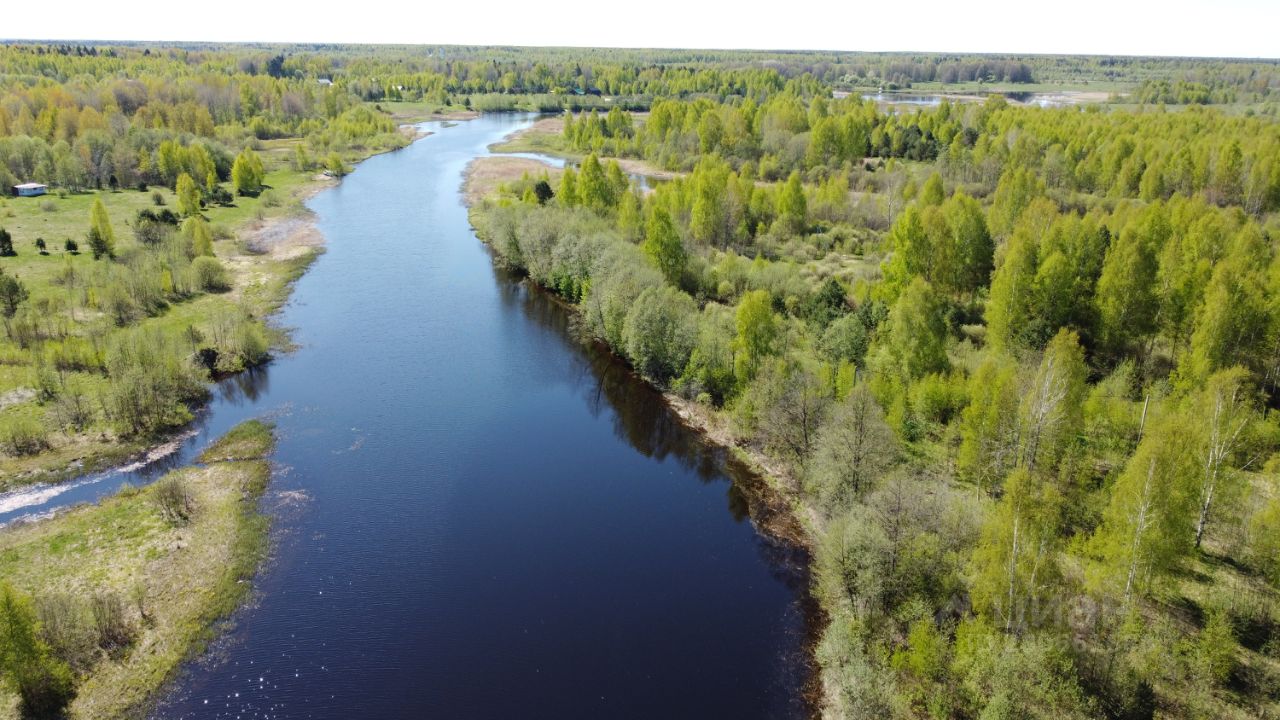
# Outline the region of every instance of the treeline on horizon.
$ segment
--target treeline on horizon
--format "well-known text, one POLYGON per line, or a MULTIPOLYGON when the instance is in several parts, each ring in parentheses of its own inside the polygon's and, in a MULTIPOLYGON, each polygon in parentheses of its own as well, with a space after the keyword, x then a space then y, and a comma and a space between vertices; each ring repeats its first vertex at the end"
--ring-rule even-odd
MULTIPOLYGON (((723 84, 710 75, 692 85, 687 77, 717 70, 731 77, 744 71, 768 69, 786 80, 806 75, 837 88, 904 89, 919 84, 1042 84, 1078 87, 1100 84, 1109 89, 1119 85, 1141 86, 1135 96, 1142 103, 1205 104, 1266 101, 1280 84, 1280 62, 1274 60, 930 53, 878 53, 795 51, 737 51, 449 46, 259 45, 124 43, 104 45, 14 44, 36 56, 107 57, 166 55, 197 66, 232 57, 237 68, 246 74, 356 82, 351 88, 364 100, 397 99, 445 101, 452 96, 491 93, 539 95, 573 93, 644 97, 668 97, 699 93, 744 94, 745 87, 723 84)), ((47 63, 14 68, 64 81, 67 76, 47 63)))

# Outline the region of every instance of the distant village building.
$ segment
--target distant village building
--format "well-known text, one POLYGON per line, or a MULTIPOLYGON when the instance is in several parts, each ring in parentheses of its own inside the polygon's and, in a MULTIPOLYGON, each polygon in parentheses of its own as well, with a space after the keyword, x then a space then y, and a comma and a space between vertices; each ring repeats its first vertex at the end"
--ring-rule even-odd
POLYGON ((317 83, 323 86, 329 86, 333 84, 332 80, 328 78, 318 78, 317 83))
POLYGON ((13 194, 20 197, 30 197, 44 195, 47 191, 47 186, 39 183, 24 183, 13 186, 13 194))

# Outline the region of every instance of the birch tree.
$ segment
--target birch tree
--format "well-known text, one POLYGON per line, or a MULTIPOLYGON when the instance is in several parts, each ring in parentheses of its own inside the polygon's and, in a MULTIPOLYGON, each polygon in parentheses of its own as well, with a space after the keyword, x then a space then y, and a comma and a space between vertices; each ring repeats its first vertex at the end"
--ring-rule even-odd
POLYGON ((1156 425, 1144 438, 1117 480, 1100 529, 1093 542, 1103 560, 1102 587, 1118 591, 1126 606, 1148 591, 1153 580, 1170 571, 1193 548, 1196 460, 1185 439, 1194 435, 1194 428, 1185 415, 1175 413, 1156 425))
POLYGON ((1200 547, 1217 503, 1224 495, 1228 496, 1236 491, 1243 478, 1233 461, 1241 449, 1255 416, 1251 395, 1248 390, 1248 373, 1244 368, 1236 367, 1213 374, 1195 402, 1194 414, 1202 423, 1196 448, 1200 468, 1199 497, 1196 510, 1195 547, 1200 547))
POLYGON ((1058 576, 1056 557, 1058 552, 1061 497, 1051 485, 1039 481, 1024 468, 1013 472, 1004 483, 1005 493, 992 518, 984 527, 982 538, 974 553, 975 577, 972 592, 975 610, 1000 624, 1007 633, 1022 633, 1029 621, 1027 613, 1041 607, 1050 597, 1058 576))
POLYGON ((1030 388, 1022 401, 1023 445, 1020 463, 1032 472, 1040 465, 1052 467, 1067 444, 1079 432, 1082 421, 1081 406, 1085 391, 1086 373, 1083 352, 1076 331, 1062 329, 1050 342, 1043 355, 1041 363, 1030 388))

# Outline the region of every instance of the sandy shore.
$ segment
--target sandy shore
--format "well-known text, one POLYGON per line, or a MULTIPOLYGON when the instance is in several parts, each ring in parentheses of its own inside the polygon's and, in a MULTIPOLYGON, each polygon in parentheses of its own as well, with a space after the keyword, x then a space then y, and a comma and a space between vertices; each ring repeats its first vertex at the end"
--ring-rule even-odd
POLYGON ((543 162, 531 158, 492 156, 475 158, 468 164, 464 173, 463 190, 465 203, 469 206, 474 205, 490 194, 497 190, 500 185, 518 180, 526 173, 534 177, 547 173, 553 188, 557 185, 562 171, 543 162))

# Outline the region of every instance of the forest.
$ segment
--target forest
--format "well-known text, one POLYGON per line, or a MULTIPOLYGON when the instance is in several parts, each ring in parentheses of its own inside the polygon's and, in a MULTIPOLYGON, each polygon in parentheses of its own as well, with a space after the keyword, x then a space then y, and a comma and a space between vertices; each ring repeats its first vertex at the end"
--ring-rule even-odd
MULTIPOLYGON (((835 717, 1266 717, 1280 713, 1280 371, 1280 139, 1275 62, 1138 58, 426 47, 0 44, 0 184, 46 183, 48 196, 0 200, 0 489, 59 477, 146 447, 189 423, 213 379, 262 363, 288 346, 287 335, 267 322, 313 254, 276 257, 249 242, 253 226, 301 213, 300 198, 369 155, 408 144, 402 118, 521 109, 553 113, 517 142, 570 160, 564 172, 514 177, 472 209, 473 224, 503 262, 576 307, 583 333, 608 345, 674 401, 729 427, 739 451, 781 469, 772 481, 805 527, 824 624, 815 651, 826 714, 835 717), (905 111, 862 98, 861 90, 976 86, 983 97, 905 111), (1115 101, 1040 109, 985 90, 1103 87, 1115 101)), ((32 621, 35 600, 0 592, 0 631, 18 627, 47 672, 0 674, 17 691, 66 688, 79 660, 58 656, 57 628, 32 621)))
POLYGON ((834 101, 799 79, 764 98, 656 99, 648 113, 565 114, 556 131, 513 141, 575 160, 559 177, 525 175, 473 209, 474 223, 505 261, 578 306, 584 331, 604 341, 653 382, 730 427, 741 447, 786 468, 778 482, 814 537, 815 589, 830 619, 817 650, 830 710, 841 717, 1257 717, 1276 712, 1280 682, 1280 512, 1277 360, 1280 356, 1280 264, 1274 242, 1280 198, 1280 126, 1267 119, 1201 109, 1027 108, 996 98, 903 114, 853 96, 834 101), (639 191, 619 162, 631 169, 674 177, 639 191))

